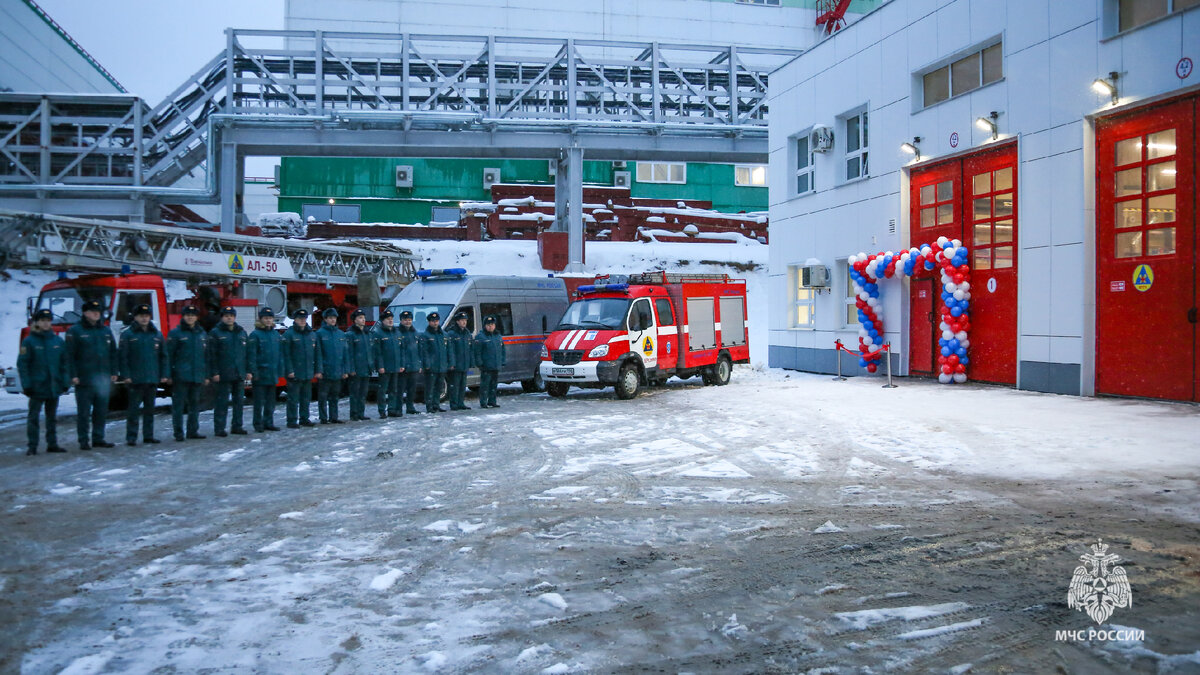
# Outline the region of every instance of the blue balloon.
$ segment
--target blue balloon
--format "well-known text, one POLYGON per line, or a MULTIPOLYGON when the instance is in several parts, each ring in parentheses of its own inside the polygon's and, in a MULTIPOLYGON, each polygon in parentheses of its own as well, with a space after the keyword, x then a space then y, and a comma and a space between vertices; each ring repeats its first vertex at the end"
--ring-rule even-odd
POLYGON ((870 320, 862 322, 862 327, 869 332, 873 329, 874 325, 870 320))
POLYGON ((957 307, 953 307, 950 311, 952 316, 957 317, 961 316, 963 312, 962 308, 957 307))
POLYGON ((880 333, 876 330, 871 329, 869 333, 873 340, 877 341, 880 337, 880 333))
POLYGON ((947 341, 947 345, 950 349, 955 350, 959 349, 960 342, 956 339, 952 338, 947 341))
POLYGON ((926 260, 924 264, 925 269, 928 270, 933 270, 935 266, 935 265, 932 261, 926 260))
POLYGON ((964 365, 969 363, 969 359, 968 357, 964 355, 965 356, 960 356, 960 363, 964 364, 964 365))
POLYGON ((864 359, 860 358, 859 365, 860 363, 860 367, 867 367, 868 363, 867 363, 866 359, 864 359))
POLYGON ((961 362, 961 357, 964 357, 966 354, 966 349, 961 347, 959 347, 953 351, 960 357, 961 362))
POLYGON ((940 352, 942 356, 947 357, 951 355, 951 350, 947 347, 942 347, 940 351, 940 352))

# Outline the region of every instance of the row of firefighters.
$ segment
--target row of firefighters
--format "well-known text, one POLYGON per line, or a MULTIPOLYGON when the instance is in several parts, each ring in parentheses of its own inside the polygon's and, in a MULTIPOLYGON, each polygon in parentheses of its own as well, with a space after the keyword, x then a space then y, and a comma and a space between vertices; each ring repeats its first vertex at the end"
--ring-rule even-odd
MULTIPOLYGON (((377 407, 380 418, 417 414, 415 403, 419 376, 426 392, 448 392, 450 410, 463 410, 468 368, 480 368, 479 407, 495 409, 499 370, 505 363, 505 347, 494 316, 485 317, 482 330, 474 336, 467 329, 467 315, 459 312, 449 328, 442 330, 438 313, 430 313, 425 331, 415 330, 410 311, 400 312, 398 326, 391 311, 384 311, 379 322, 369 328, 363 310, 355 310, 348 330, 337 329, 338 310, 329 307, 321 314, 324 325, 315 330, 308 325, 309 313, 301 308, 292 315, 293 323, 283 334, 276 330, 273 310, 263 307, 251 333, 236 323, 236 309, 224 306, 219 323, 207 332, 198 323, 198 309, 186 306, 180 324, 165 337, 152 323, 149 305, 137 306, 132 324, 120 334, 119 345, 101 319, 101 306, 93 301, 84 306, 82 319, 60 338, 51 330, 52 312, 40 309, 34 316, 31 333, 21 344, 18 362, 20 381, 29 400, 27 430, 29 455, 37 454, 41 411, 45 411, 47 452, 67 452, 57 443, 56 418, 59 397, 74 385, 77 404, 77 434, 80 450, 114 446, 105 439, 105 421, 113 384, 127 385, 126 443, 137 445, 140 421, 142 442, 159 443, 154 432, 154 404, 159 387, 171 385, 174 439, 201 439, 198 420, 202 386, 215 384, 214 432, 217 437, 247 433, 242 424, 246 382, 251 385, 254 431, 275 431, 274 414, 277 382, 284 378, 287 387, 286 412, 288 428, 311 427, 310 410, 315 382, 320 424, 339 423, 338 406, 344 381, 348 382, 351 421, 366 420, 366 399, 372 374, 377 378, 377 407), (229 432, 225 425, 233 408, 229 432)), ((444 412, 437 394, 424 396, 427 413, 444 412)))

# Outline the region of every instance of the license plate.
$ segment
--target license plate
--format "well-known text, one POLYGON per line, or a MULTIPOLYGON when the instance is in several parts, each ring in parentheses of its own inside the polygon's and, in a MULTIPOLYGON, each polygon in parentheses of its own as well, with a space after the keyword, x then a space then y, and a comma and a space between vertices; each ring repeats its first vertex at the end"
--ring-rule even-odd
POLYGON ((560 375, 573 376, 574 372, 573 368, 552 368, 552 375, 560 375))

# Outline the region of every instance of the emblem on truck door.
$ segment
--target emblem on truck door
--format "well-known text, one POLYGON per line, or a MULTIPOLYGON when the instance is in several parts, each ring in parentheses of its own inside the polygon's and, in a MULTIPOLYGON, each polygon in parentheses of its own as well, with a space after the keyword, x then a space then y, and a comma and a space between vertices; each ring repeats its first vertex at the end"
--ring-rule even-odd
POLYGON ((651 337, 647 336, 643 343, 643 352, 646 356, 650 356, 654 354, 654 345, 653 341, 651 337))

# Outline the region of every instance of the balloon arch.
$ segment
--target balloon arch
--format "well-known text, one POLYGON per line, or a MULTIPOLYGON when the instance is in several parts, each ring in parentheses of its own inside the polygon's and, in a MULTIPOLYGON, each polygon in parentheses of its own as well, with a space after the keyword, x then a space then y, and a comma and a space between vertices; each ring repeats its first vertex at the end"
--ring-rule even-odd
POLYGON ((970 321, 970 284, 969 251, 960 241, 939 237, 934 245, 925 244, 896 254, 890 251, 869 255, 862 253, 850 256, 848 261, 857 296, 856 303, 860 325, 859 344, 860 365, 870 372, 876 372, 881 355, 882 337, 884 333, 879 287, 880 279, 903 275, 915 278, 932 275, 935 269, 939 270, 942 284, 939 331, 939 381, 943 383, 961 383, 967 380, 970 321))

